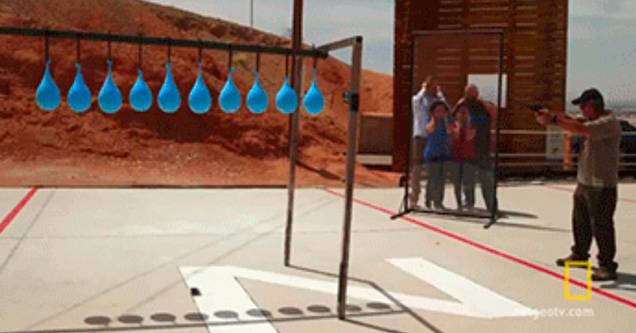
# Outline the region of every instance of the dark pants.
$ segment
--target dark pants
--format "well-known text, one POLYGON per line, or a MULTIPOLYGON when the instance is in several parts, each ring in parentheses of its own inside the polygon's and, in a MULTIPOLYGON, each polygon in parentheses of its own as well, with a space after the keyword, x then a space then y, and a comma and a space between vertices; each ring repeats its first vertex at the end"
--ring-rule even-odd
POLYGON ((445 190, 446 176, 447 166, 449 162, 441 160, 439 161, 431 161, 427 162, 427 168, 429 172, 427 182, 427 192, 426 196, 428 200, 432 201, 433 205, 436 207, 442 206, 444 198, 445 190))
POLYGON ((486 209, 490 212, 494 212, 498 210, 497 199, 495 196, 494 188, 495 184, 494 176, 494 170, 490 164, 486 167, 478 165, 475 169, 476 169, 476 175, 480 185, 482 196, 486 206, 486 209))
POLYGON ((496 201, 494 189, 494 172, 492 167, 484 166, 486 164, 475 164, 471 162, 464 162, 455 167, 454 177, 452 178, 455 185, 455 193, 458 205, 469 208, 475 207, 475 197, 476 179, 479 181, 482 195, 488 212, 493 212, 496 208, 496 201), (465 198, 462 204, 460 200, 462 190, 465 198))
POLYGON ((614 222, 613 218, 617 202, 617 191, 616 187, 606 188, 595 188, 578 184, 574 194, 574 202, 572 218, 572 224, 574 236, 574 244, 571 251, 576 255, 588 259, 593 236, 596 240, 597 246, 599 250, 598 258, 599 262, 599 266, 606 267, 611 271, 615 271, 619 265, 614 261, 616 249, 614 222))
MULTIPOLYGON (((409 205, 410 207, 414 208, 418 206, 419 199, 421 192, 421 185, 422 171, 425 171, 428 180, 430 176, 428 175, 429 171, 427 167, 428 165, 424 163, 424 152, 427 142, 427 138, 417 136, 412 139, 410 157, 410 167, 411 173, 410 178, 409 205)), ((428 208, 432 202, 431 193, 433 193, 432 184, 427 180, 425 190, 425 203, 428 208)))
MULTIPOLYGON (((411 148, 411 153, 410 168, 411 172, 410 179, 410 185, 409 202, 411 207, 415 208, 418 204, 421 191, 421 176, 424 163, 424 149, 426 145, 426 138, 418 136, 412 139, 411 148)), ((425 197, 427 206, 430 204, 430 187, 427 182, 425 197)))
POLYGON ((453 183, 456 201, 458 208, 463 207, 469 208, 474 206, 475 200, 475 179, 476 173, 474 165, 470 162, 453 161, 448 163, 450 169, 451 179, 453 183), (462 192, 465 198, 462 201, 462 192))

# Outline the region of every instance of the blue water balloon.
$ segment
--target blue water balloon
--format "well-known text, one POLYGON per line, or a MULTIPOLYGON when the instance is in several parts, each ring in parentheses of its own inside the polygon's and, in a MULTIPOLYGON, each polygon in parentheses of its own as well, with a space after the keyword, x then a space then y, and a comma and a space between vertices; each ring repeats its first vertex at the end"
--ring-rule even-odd
POLYGON ((248 95, 247 102, 248 108, 254 113, 259 114, 265 112, 268 107, 269 103, 268 96, 266 92, 262 87, 260 83, 259 73, 260 72, 256 71, 255 83, 248 95))
POLYGON ((61 96, 60 91, 53 79, 50 72, 50 59, 47 59, 46 66, 45 74, 38 88, 36 93, 36 97, 37 103, 41 109, 48 111, 55 110, 59 105, 61 101, 61 96))
POLYGON ((208 112, 212 104, 212 97, 210 92, 205 83, 203 78, 203 74, 202 61, 199 64, 199 71, 197 80, 190 93, 189 98, 189 102, 190 108, 194 113, 201 114, 208 112))
POLYGON ((316 115, 320 113, 324 108, 325 101, 323 95, 319 89, 317 83, 317 69, 314 68, 314 72, 313 81, 312 85, 308 93, 306 94, 304 103, 307 110, 310 114, 316 115))
POLYGON ((241 104, 241 98, 240 93, 237 87, 233 81, 232 76, 235 71, 234 68, 232 68, 229 75, 228 80, 222 91, 220 95, 220 102, 221 108, 224 112, 231 113, 236 112, 240 108, 241 104))
POLYGON ((112 66, 113 62, 110 60, 108 60, 108 74, 102 88, 98 99, 101 110, 107 113, 111 114, 115 113, 120 109, 122 105, 123 99, 122 95, 118 87, 116 86, 112 77, 112 66))
POLYGON ((142 112, 149 110, 152 105, 153 98, 152 93, 150 89, 144 79, 143 75, 143 71, 139 68, 138 74, 138 78, 135 84, 131 90, 129 96, 130 103, 132 107, 135 111, 142 112))
POLYGON ((290 78, 286 77, 285 82, 278 94, 276 103, 278 108, 280 112, 287 114, 294 112, 298 106, 298 97, 296 93, 292 88, 289 83, 289 79, 290 78))
POLYGON ((165 80, 162 88, 158 96, 158 102, 161 109, 166 113, 172 113, 176 112, 179 108, 181 104, 181 96, 171 71, 171 62, 166 64, 167 71, 165 80))
POLYGON ((87 111, 90 107, 92 102, 92 96, 90 90, 86 84, 83 78, 81 68, 81 63, 76 64, 77 69, 77 73, 76 78, 74 83, 69 91, 67 99, 70 106, 74 111, 79 112, 83 112, 87 111))

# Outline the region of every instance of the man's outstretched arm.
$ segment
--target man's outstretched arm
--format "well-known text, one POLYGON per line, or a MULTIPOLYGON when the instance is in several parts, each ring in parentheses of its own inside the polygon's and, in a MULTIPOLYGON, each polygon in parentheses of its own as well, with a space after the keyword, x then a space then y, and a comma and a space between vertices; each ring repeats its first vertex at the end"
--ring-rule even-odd
POLYGON ((539 123, 544 124, 542 125, 554 124, 558 126, 566 131, 570 132, 576 135, 589 136, 590 132, 587 126, 582 122, 578 120, 568 116, 564 113, 551 112, 547 109, 543 109, 536 113, 535 112, 535 117, 539 123))

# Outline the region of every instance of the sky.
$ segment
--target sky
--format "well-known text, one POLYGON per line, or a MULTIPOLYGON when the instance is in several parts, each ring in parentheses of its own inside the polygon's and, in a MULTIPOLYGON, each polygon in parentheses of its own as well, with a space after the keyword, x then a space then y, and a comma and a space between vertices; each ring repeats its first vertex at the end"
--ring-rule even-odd
MULTIPOLYGON (((636 13, 636 0, 570 0, 567 89, 568 101, 585 89, 594 86, 604 93, 608 101, 636 101, 636 13)), ((393 68, 394 0, 305 0, 304 23, 304 33, 305 43, 318 45, 356 35, 364 36, 363 65, 365 69, 392 74, 393 68)), ((208 16, 216 17, 250 26, 250 1, 254 2, 254 28, 281 35, 285 35, 291 26, 293 0, 148 0, 156 3, 173 6, 208 16)), ((333 55, 348 62, 349 51, 342 51, 333 55)))

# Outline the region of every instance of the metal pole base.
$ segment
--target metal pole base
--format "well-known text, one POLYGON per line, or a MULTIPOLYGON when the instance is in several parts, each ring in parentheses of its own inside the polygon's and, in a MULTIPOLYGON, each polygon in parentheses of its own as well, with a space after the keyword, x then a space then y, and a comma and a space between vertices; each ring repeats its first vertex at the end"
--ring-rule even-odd
POLYGON ((393 220, 397 219, 414 211, 410 209, 391 216, 390 219, 393 220))
POLYGON ((492 218, 488 224, 484 225, 484 229, 488 229, 494 224, 498 221, 497 220, 496 218, 492 218))

